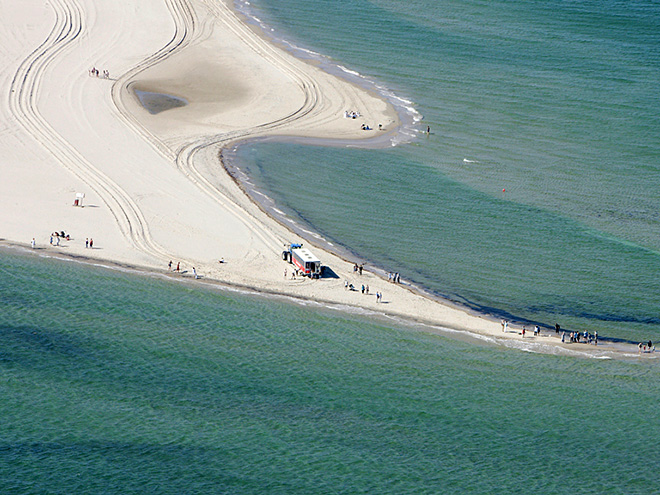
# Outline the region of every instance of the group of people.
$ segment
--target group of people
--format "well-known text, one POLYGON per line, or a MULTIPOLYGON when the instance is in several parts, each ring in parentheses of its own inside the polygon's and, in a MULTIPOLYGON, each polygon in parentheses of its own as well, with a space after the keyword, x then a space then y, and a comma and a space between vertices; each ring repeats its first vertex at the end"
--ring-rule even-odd
MULTIPOLYGON (((62 239, 69 241, 71 240, 70 234, 68 234, 63 231, 58 232, 56 231, 50 235, 50 245, 59 246, 62 239)), ((91 238, 86 238, 85 243, 85 248, 93 249, 94 244, 94 240, 91 238)), ((32 249, 36 244, 34 237, 31 242, 32 249)))
MULTIPOLYGON (((577 331, 568 332, 568 341, 571 343, 583 343, 597 345, 599 340, 598 331, 591 335, 587 330, 581 333, 577 331)), ((640 342, 638 345, 638 351, 641 355, 642 352, 646 353, 655 352, 655 347, 650 339, 647 343, 640 342)), ((507 333, 509 325, 509 321, 503 318, 501 322, 502 331, 507 333)), ((541 331, 539 325, 534 325, 534 336, 541 336, 541 331)), ((561 342, 565 344, 567 336, 567 331, 561 331, 561 342)), ((555 332, 559 335, 561 328, 558 322, 555 326, 555 332)), ((521 332, 522 337, 524 338, 527 330, 525 325, 523 325, 521 332)))
POLYGON ((389 273, 388 274, 388 282, 395 283, 400 283, 400 275, 398 272, 394 273, 395 272, 391 272, 389 273))
MULTIPOLYGON (((353 284, 348 281, 349 280, 345 280, 344 285, 345 290, 355 291, 356 290, 353 284)), ((369 295, 370 290, 368 285, 362 284, 361 287, 361 293, 364 294, 369 295)), ((382 293, 377 291, 375 295, 376 295, 376 302, 378 303, 382 302, 382 293)))
POLYGON ((104 69, 101 73, 96 67, 93 67, 93 68, 89 70, 89 73, 90 77, 102 77, 106 79, 109 79, 109 71, 104 69))
POLYGON ((655 352, 655 347, 652 342, 652 341, 649 340, 647 344, 639 342, 638 347, 638 351, 639 353, 646 352, 644 353, 651 352, 655 352))
POLYGON ((354 274, 359 273, 359 275, 362 275, 364 265, 363 264, 359 265, 356 263, 355 262, 353 269, 354 274))
MULTIPOLYGON (((569 333, 569 341, 572 343, 584 343, 598 345, 598 332, 595 332, 593 335, 588 333, 588 331, 585 331, 582 333, 576 331, 569 333)), ((564 343, 566 339, 566 332, 564 331, 561 336, 562 343, 564 343)))
MULTIPOLYGON (((534 336, 540 336, 540 328, 537 324, 534 328, 534 336)), ((521 331, 521 332, 522 337, 524 338, 526 334, 527 330, 526 326, 524 324, 521 331)))
MULTIPOLYGON (((350 110, 346 110, 344 113, 344 118, 356 119, 362 115, 359 112, 350 110)), ((374 130, 368 124, 364 123, 361 124, 361 129, 364 130, 368 131, 369 130, 374 130)), ((382 124, 378 124, 378 128, 379 130, 383 130, 383 126, 382 124)))
MULTIPOLYGON (((598 345, 598 333, 590 334, 585 330, 582 334, 576 331, 569 333, 569 341, 572 343, 585 343, 598 345)), ((501 319, 501 327, 503 332, 508 332, 509 321, 505 319, 501 319)), ((533 336, 541 336, 541 329, 539 325, 535 325, 533 331, 533 336)), ((524 324, 520 333, 524 339, 527 331, 526 326, 524 324)), ((566 333, 565 331, 561 333, 561 342, 565 344, 566 338, 566 333)), ((555 331, 558 336, 561 328, 558 322, 555 326, 555 331)))
MULTIPOLYGON (((541 336, 541 329, 539 325, 535 325, 533 331, 533 336, 541 336)), ((525 337, 526 331, 526 326, 523 326, 521 333, 523 338, 525 337)), ((508 323, 507 321, 507 325, 508 327, 508 323)))
MULTIPOLYGON (((173 263, 170 259, 168 266, 169 271, 172 271, 176 273, 180 273, 181 269, 180 262, 177 262, 176 266, 173 270, 173 263)), ((194 278, 197 279, 199 278, 195 267, 192 267, 192 273, 194 278)))
POLYGON ((63 239, 69 241, 71 236, 63 231, 58 232, 56 231, 51 234, 50 239, 50 244, 53 245, 60 246, 60 240, 63 239))

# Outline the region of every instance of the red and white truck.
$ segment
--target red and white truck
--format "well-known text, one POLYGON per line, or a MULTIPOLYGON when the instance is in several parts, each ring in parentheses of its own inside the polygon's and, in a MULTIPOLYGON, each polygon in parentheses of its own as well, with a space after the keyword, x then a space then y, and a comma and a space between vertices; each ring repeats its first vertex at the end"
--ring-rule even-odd
POLYGON ((312 278, 320 278, 322 271, 321 261, 307 249, 302 247, 302 244, 290 244, 288 250, 283 251, 283 258, 293 264, 300 271, 302 275, 312 278))

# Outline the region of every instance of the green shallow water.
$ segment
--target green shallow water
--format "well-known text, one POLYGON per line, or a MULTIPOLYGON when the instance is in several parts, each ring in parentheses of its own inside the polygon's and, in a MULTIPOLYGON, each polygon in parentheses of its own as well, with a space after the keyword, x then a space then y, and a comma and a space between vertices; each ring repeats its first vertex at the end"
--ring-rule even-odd
POLYGON ((652 475, 659 469, 657 406, 660 392, 657 362, 609 361, 533 354, 497 347, 463 342, 326 308, 308 307, 272 298, 207 288, 52 259, 20 255, 4 250, 0 257, 0 493, 374 493, 654 493, 656 484, 652 475))
POLYGON ((366 2, 325 2, 318 0, 255 0, 258 18, 275 28, 274 35, 330 57, 330 62, 360 73, 412 103, 405 103, 424 116, 418 130, 431 126, 432 134, 388 150, 361 150, 279 143, 246 144, 237 150, 235 161, 290 219, 355 253, 355 261, 366 260, 430 290, 488 312, 523 321, 530 321, 632 341, 657 340, 660 333, 660 193, 660 5, 647 1, 496 1, 374 0, 366 2))

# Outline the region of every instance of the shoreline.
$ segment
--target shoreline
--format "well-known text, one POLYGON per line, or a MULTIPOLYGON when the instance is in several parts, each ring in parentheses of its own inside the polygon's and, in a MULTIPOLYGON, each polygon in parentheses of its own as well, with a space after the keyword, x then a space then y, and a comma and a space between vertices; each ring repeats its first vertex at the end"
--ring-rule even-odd
POLYGON ((518 337, 520 332, 511 330, 502 335, 483 333, 464 328, 447 326, 437 322, 418 317, 388 312, 381 307, 377 309, 369 308, 359 304, 338 303, 331 299, 319 299, 251 285, 245 285, 204 277, 197 279, 186 270, 179 274, 168 270, 161 270, 146 266, 133 264, 63 252, 55 247, 42 247, 32 248, 27 244, 0 239, 0 248, 16 250, 16 255, 28 257, 35 256, 63 261, 76 262, 86 266, 115 270, 141 277, 155 277, 168 282, 184 283, 191 287, 199 287, 203 290, 227 290, 248 296, 271 297, 285 301, 306 306, 311 304, 361 318, 374 319, 385 325, 392 323, 412 331, 418 331, 477 344, 513 349, 518 351, 588 359, 621 359, 625 360, 658 359, 656 352, 636 352, 637 347, 631 343, 614 342, 604 337, 597 346, 585 343, 561 343, 557 337, 548 331, 539 336, 518 337))
MULTIPOLYGON (((368 270, 384 280, 387 278, 388 270, 376 261, 366 259, 350 247, 338 241, 332 243, 321 233, 311 231, 306 228, 314 228, 308 223, 299 224, 300 219, 292 220, 288 214, 279 209, 279 205, 263 191, 253 186, 250 177, 237 165, 233 165, 236 159, 234 155, 237 148, 243 146, 261 142, 295 143, 299 144, 324 145, 332 147, 331 140, 319 141, 312 138, 308 139, 283 138, 272 137, 248 139, 234 143, 229 148, 225 148, 220 152, 220 160, 224 168, 233 179, 246 196, 268 216, 316 249, 334 254, 349 264, 355 263, 369 265, 368 270)), ((434 292, 415 281, 406 278, 402 285, 412 292, 441 303, 452 305, 457 309, 475 316, 490 318, 494 321, 504 318, 529 325, 538 324, 543 328, 555 330, 551 325, 519 317, 493 307, 490 312, 463 298, 464 302, 439 293, 434 292)))
MULTIPOLYGON (((272 27, 256 15, 257 11, 253 4, 244 0, 233 0, 230 6, 238 16, 257 36, 287 52, 301 61, 317 65, 322 71, 346 81, 368 92, 374 93, 391 104, 396 109, 400 124, 394 132, 386 134, 392 139, 384 140, 392 147, 416 141, 422 132, 417 130, 417 126, 425 117, 413 107, 414 103, 408 99, 401 96, 380 82, 349 68, 321 53, 303 47, 287 39, 289 33, 283 34, 279 33, 272 27)), ((331 142, 340 141, 332 138, 322 139, 306 141, 323 145, 327 143, 332 146, 331 142)), ((381 148, 381 139, 368 138, 360 141, 377 141, 376 148, 381 148)), ((365 143, 359 147, 371 148, 370 143, 365 143)), ((290 136, 291 141, 296 142, 296 136, 290 136)), ((351 143, 347 141, 343 145, 350 147, 351 143)))
POLYGON ((236 17, 231 5, 194 0, 178 2, 170 11, 154 0, 146 12, 135 13, 127 2, 104 11, 90 0, 82 2, 87 10, 65 0, 53 3, 57 23, 70 22, 80 27, 66 32, 64 38, 48 38, 53 23, 49 8, 44 9, 41 30, 31 30, 31 45, 40 47, 26 58, 23 40, 12 47, 15 52, 9 72, 16 70, 9 101, 2 108, 7 127, 17 127, 3 147, 9 163, 21 165, 5 169, 14 186, 0 199, 0 207, 8 213, 0 225, 9 245, 26 246, 16 239, 37 238, 37 246, 48 245, 48 234, 63 227, 75 237, 63 256, 161 273, 169 260, 197 270, 204 278, 227 286, 298 299, 351 307, 507 342, 525 341, 512 332, 502 335, 496 319, 421 295, 403 285, 391 284, 369 269, 357 279, 348 260, 320 248, 322 262, 336 273, 336 279, 308 280, 283 278, 282 245, 297 239, 290 229, 270 216, 244 192, 218 162, 219 152, 246 139, 319 139, 329 136, 359 144, 372 135, 360 130, 359 121, 343 118, 342 111, 357 108, 371 123, 384 122, 398 125, 393 107, 381 99, 271 45, 236 17), (154 115, 142 107, 129 89, 137 84, 144 90, 183 97, 189 104, 154 115), (344 290, 344 281, 366 284, 385 293, 384 305, 344 290), (89 77, 84 66, 110 63, 117 64, 110 72, 124 75, 106 80, 89 77), (89 10, 99 20, 93 31, 85 32, 82 20, 89 10), (78 191, 87 193, 84 208, 72 208, 70 200, 78 191), (108 37, 117 22, 128 23, 122 36, 108 37), (87 251, 81 243, 86 236, 95 238, 95 250, 87 251), (63 84, 70 89, 63 98, 46 98, 59 92, 63 84), (207 27, 203 39, 196 30, 202 19, 207 27), (76 117, 65 122, 59 117, 66 114, 76 117), (144 48, 134 37, 143 35, 144 48), (35 100, 33 94, 47 95, 35 100))

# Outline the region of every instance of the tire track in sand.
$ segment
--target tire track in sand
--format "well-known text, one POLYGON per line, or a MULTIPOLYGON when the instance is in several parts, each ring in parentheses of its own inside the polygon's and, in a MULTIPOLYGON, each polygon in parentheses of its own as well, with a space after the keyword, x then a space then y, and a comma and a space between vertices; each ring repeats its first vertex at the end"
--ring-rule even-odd
POLYGON ((322 114, 323 97, 316 81, 298 68, 287 56, 257 35, 247 26, 222 2, 202 0, 212 14, 228 29, 247 46, 286 75, 302 91, 303 99, 301 106, 283 117, 248 128, 203 137, 179 149, 176 155, 177 168, 202 191, 232 214, 256 235, 274 253, 279 256, 284 240, 245 209, 236 204, 231 198, 212 183, 195 167, 195 157, 197 153, 211 146, 226 147, 237 141, 271 132, 299 120, 322 114))
POLYGON ((149 255, 164 259, 169 257, 161 247, 154 242, 149 232, 146 220, 135 202, 122 188, 99 170, 83 156, 62 136, 50 126, 39 112, 37 102, 40 86, 49 65, 75 42, 83 32, 84 26, 82 10, 76 0, 50 0, 50 4, 55 14, 55 24, 45 40, 23 60, 13 78, 9 95, 9 107, 13 116, 38 143, 48 151, 68 170, 85 183, 100 197, 114 217, 122 234, 128 239, 135 248, 149 255))
POLYGON ((130 128, 139 135, 143 135, 164 157, 171 161, 175 160, 175 153, 152 133, 138 122, 131 112, 127 110, 127 106, 124 102, 124 88, 141 72, 155 65, 189 45, 195 37, 195 30, 197 21, 194 10, 188 0, 165 0, 166 5, 172 17, 174 24, 174 32, 169 42, 160 49, 140 62, 119 77, 112 85, 111 94, 118 117, 130 128))
POLYGON ((169 43, 119 77, 112 87, 112 97, 118 116, 132 129, 143 136, 167 159, 175 163, 178 169, 203 192, 237 219, 272 252, 279 255, 283 241, 252 215, 210 182, 194 166, 194 158, 197 152, 209 146, 220 144, 225 147, 232 142, 249 137, 259 135, 308 115, 317 108, 321 93, 313 79, 306 77, 267 43, 249 30, 235 15, 230 9, 220 2, 201 0, 207 7, 209 11, 217 17, 248 46, 288 75, 303 92, 303 102, 300 107, 284 117, 250 128, 204 137, 189 144, 175 152, 150 131, 140 124, 127 108, 123 98, 128 92, 124 90, 139 73, 155 65, 189 45, 195 38, 196 16, 193 8, 188 0, 165 0, 174 22, 175 31, 169 43))
POLYGON ((234 12, 221 1, 213 0, 200 0, 211 14, 247 46, 286 75, 301 91, 303 100, 300 106, 285 116, 249 128, 206 136, 185 145, 175 152, 146 128, 129 112, 123 98, 127 94, 124 90, 139 73, 155 65, 184 48, 194 40, 197 21, 194 10, 188 0, 165 0, 175 25, 174 35, 168 44, 125 73, 112 86, 112 97, 119 116, 129 127, 146 138, 165 158, 174 162, 179 170, 204 193, 236 218, 274 253, 279 255, 284 240, 253 215, 234 201, 231 196, 209 181, 195 166, 195 157, 197 153, 211 146, 226 147, 237 141, 266 134, 302 119, 328 119, 323 110, 327 103, 315 80, 303 71, 286 55, 256 34, 238 18, 234 12))

